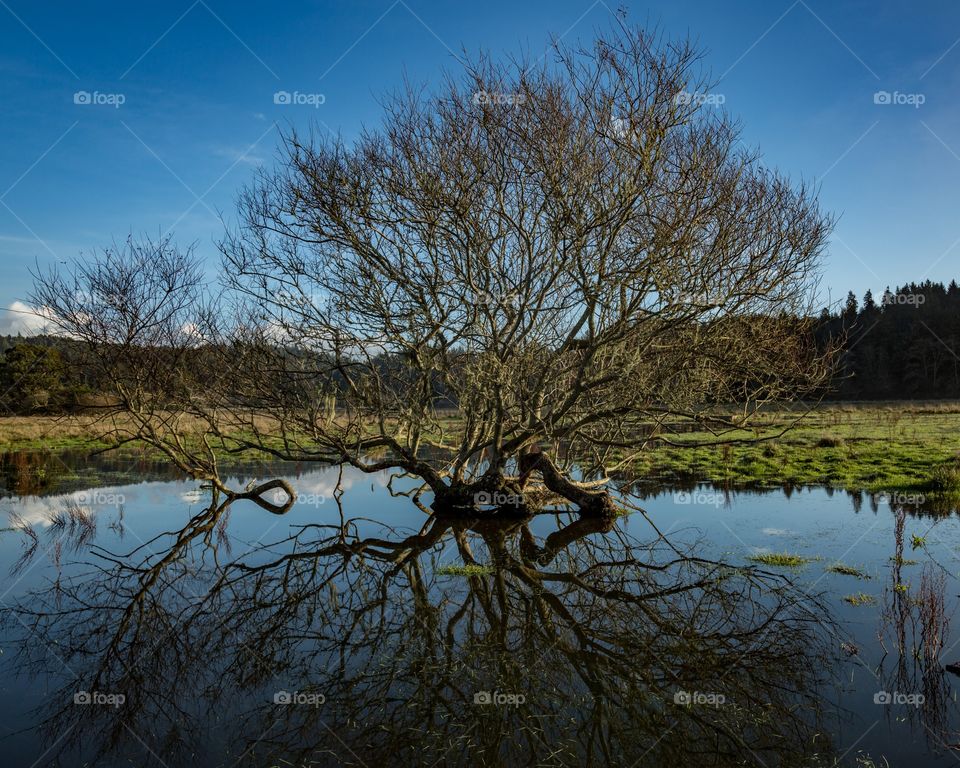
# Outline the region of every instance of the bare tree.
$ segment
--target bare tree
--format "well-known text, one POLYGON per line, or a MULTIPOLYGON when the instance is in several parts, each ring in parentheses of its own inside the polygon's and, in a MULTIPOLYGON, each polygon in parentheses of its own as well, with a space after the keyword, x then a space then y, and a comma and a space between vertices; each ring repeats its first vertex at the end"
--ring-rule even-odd
MULTIPOLYGON (((691 424, 719 435, 746 427, 762 406, 811 395, 825 381, 831 355, 816 350, 809 332, 818 265, 831 225, 811 190, 767 169, 740 143, 738 125, 701 96, 709 91, 695 49, 619 23, 588 47, 556 46, 549 60, 496 62, 483 55, 433 93, 410 86, 386 100, 384 123, 348 144, 337 137, 286 135, 278 168, 262 171, 240 197, 240 224, 222 241, 224 292, 214 311, 200 311, 166 330, 174 337, 187 328, 204 339, 202 356, 194 338, 169 340, 164 355, 193 350, 193 372, 167 386, 168 372, 148 367, 147 374, 164 380, 161 396, 144 395, 145 406, 123 400, 138 422, 136 436, 167 450, 185 469, 216 482, 216 450, 255 451, 281 458, 349 464, 369 472, 392 468, 421 479, 436 511, 505 499, 524 507, 556 496, 589 514, 609 513, 613 502, 598 484, 665 430, 691 424), (176 442, 183 413, 201 426, 198 440, 176 442)), ((87 297, 63 299, 63 284, 41 277, 35 298, 69 334, 90 334, 87 317, 98 309, 87 297)), ((180 256, 165 243, 163 256, 141 275, 153 301, 178 309, 182 290, 154 277, 152 269, 180 270, 180 256)), ((112 350, 120 367, 150 343, 137 335, 112 350)), ((97 343, 114 340, 99 326, 97 343)))

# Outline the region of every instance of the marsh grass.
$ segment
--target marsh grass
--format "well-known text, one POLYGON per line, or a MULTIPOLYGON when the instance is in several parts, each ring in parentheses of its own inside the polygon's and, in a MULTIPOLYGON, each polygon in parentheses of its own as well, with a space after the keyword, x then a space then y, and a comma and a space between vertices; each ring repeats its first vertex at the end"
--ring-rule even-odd
POLYGON ((803 566, 812 561, 810 558, 805 558, 796 554, 786 553, 760 553, 748 557, 750 561, 770 566, 798 568, 803 566))
POLYGON ((764 414, 755 429, 724 434, 725 439, 771 438, 759 443, 685 447, 680 446, 711 440, 708 432, 686 432, 668 435, 673 445, 660 444, 638 457, 636 464, 640 475, 666 481, 679 479, 754 485, 820 485, 854 491, 919 491, 960 494, 960 402, 901 403, 825 404, 799 422, 797 426, 781 437, 774 425, 785 422, 791 414, 783 412, 764 414))
POLYGON ((874 596, 861 592, 854 594, 845 596, 843 600, 848 603, 855 606, 870 605, 876 604, 876 599, 874 596))
POLYGON ((827 566, 826 571, 833 573, 855 577, 859 579, 870 579, 870 577, 867 573, 860 569, 837 562, 831 565, 827 566))

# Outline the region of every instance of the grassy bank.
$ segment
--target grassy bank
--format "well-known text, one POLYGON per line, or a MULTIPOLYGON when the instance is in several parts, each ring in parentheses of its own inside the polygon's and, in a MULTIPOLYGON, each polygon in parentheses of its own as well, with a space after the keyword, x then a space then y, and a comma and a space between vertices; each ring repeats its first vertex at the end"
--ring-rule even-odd
MULTIPOLYGON (((822 406, 785 435, 758 443, 692 447, 658 446, 638 459, 635 467, 641 475, 663 479, 700 479, 723 483, 825 485, 852 490, 885 491, 930 491, 958 482, 957 465, 960 454, 960 403, 919 403, 835 404, 822 406)), ((693 443, 710 438, 706 433, 690 433, 670 438, 674 443, 693 443)), ((769 421, 783 421, 784 414, 772 414, 769 421)))
POLYGON ((104 429, 103 420, 93 416, 56 417, 52 416, 0 416, 0 451, 35 450, 61 450, 75 448, 94 448, 103 447, 107 444, 101 439, 104 429))
MULTIPOLYGON (((694 479, 719 483, 774 485, 826 485, 850 490, 885 491, 931 491, 952 483, 960 489, 960 403, 933 402, 899 403, 829 404, 820 407, 786 435, 757 443, 688 447, 711 437, 705 433, 689 433, 672 436, 669 441, 680 445, 657 444, 636 460, 633 470, 639 476, 666 481, 694 479)), ((0 417, 0 450, 63 450, 73 448, 97 449, 103 446, 104 422, 95 416, 63 417, 0 417)), ((775 435, 774 424, 788 420, 788 414, 770 414, 760 435, 775 435)), ((445 428, 456 432, 456 416, 445 419, 445 428)), ((740 437, 754 437, 754 433, 741 433, 740 437)))

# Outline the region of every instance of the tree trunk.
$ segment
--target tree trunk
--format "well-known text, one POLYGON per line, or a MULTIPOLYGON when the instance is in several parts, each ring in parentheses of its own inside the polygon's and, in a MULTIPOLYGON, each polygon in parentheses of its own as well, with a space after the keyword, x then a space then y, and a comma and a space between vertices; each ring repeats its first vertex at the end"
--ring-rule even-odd
POLYGON ((581 514, 595 516, 610 516, 615 514, 615 508, 608 492, 585 489, 567 479, 558 469, 546 453, 536 451, 519 456, 518 460, 520 475, 519 485, 523 488, 532 472, 539 472, 546 487, 577 506, 581 514))

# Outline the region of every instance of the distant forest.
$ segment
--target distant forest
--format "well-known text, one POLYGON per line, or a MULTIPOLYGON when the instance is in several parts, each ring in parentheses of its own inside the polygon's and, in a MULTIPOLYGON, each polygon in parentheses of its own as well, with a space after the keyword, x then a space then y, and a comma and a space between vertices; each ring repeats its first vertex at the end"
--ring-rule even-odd
MULTIPOLYGON (((954 280, 947 286, 929 281, 886 290, 880 298, 867 291, 861 300, 851 291, 843 306, 834 311, 824 308, 815 325, 816 340, 821 347, 845 339, 837 374, 824 397, 837 400, 960 399, 960 288, 954 280)), ((0 336, 0 414, 54 413, 89 408, 104 404, 105 382, 99 382, 79 363, 80 351, 75 342, 55 336, 0 336)))
POLYGON ((838 373, 827 396, 832 399, 855 400, 898 399, 960 399, 960 288, 954 280, 948 286, 930 281, 886 290, 878 299, 868 290, 860 303, 852 292, 848 294, 845 305, 835 313, 825 310, 820 316, 817 331, 818 342, 822 344, 845 336, 846 342, 838 373))

